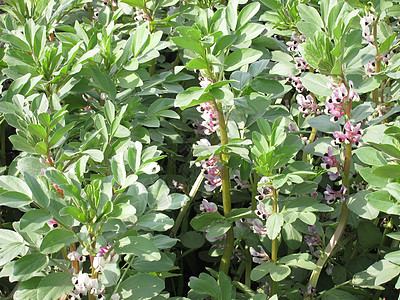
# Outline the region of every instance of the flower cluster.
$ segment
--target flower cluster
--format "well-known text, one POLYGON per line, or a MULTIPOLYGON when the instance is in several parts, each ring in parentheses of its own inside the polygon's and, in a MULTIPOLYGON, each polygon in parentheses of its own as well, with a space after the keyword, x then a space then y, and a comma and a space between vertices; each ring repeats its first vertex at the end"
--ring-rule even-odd
POLYGON ((270 261, 270 258, 266 252, 263 248, 263 247, 259 245, 258 247, 260 250, 260 252, 259 252, 252 247, 249 248, 250 254, 252 255, 252 259, 254 263, 261 264, 267 261, 270 261))
POLYGON ((295 53, 300 54, 299 52, 299 48, 298 47, 300 43, 305 41, 305 37, 304 35, 300 35, 300 36, 295 32, 294 31, 291 37, 291 41, 286 42, 286 44, 288 47, 288 51, 293 52, 297 52, 295 53))
POLYGON ((340 163, 337 160, 333 155, 333 151, 332 147, 328 146, 328 152, 326 153, 322 156, 322 160, 321 167, 326 170, 330 170, 328 172, 329 178, 330 180, 335 181, 338 177, 342 170, 340 163), (334 168, 336 168, 336 172, 332 172, 334 168))
POLYGON ((103 284, 99 289, 99 283, 98 279, 90 278, 88 274, 80 272, 78 275, 72 278, 72 283, 74 284, 74 288, 73 292, 69 294, 69 299, 81 299, 82 297, 87 295, 88 293, 97 297, 97 299, 104 299, 106 298, 102 295, 105 293, 105 288, 103 284))
POLYGON ((298 69, 301 73, 305 72, 308 66, 308 64, 304 58, 300 57, 295 57, 295 60, 294 58, 296 65, 295 63, 296 69, 298 69))
POLYGON ((327 204, 333 204, 338 198, 342 203, 348 197, 347 192, 348 191, 346 187, 343 184, 341 187, 339 191, 334 191, 330 185, 327 185, 326 189, 324 192, 324 197, 327 204))
MULTIPOLYGON (((218 162, 219 160, 217 156, 213 156, 209 158, 196 163, 196 166, 201 166, 203 169, 203 175, 206 180, 204 185, 205 189, 209 192, 222 185, 222 179, 220 170, 218 166, 218 162)), ((210 142, 206 139, 202 139, 196 143, 199 145, 206 146, 211 146, 210 142)))
POLYGON ((209 135, 216 131, 219 127, 219 125, 218 112, 216 111, 212 102, 202 102, 197 108, 197 109, 201 114, 203 121, 202 123, 198 124, 197 125, 195 121, 195 127, 197 127, 200 132, 197 132, 207 135, 209 135))
POLYGON ((288 74, 288 81, 293 85, 291 86, 295 87, 297 92, 301 93, 305 88, 301 81, 300 77, 297 77, 292 74, 288 74))
POLYGON ((310 94, 305 97, 301 94, 297 94, 296 99, 300 107, 299 108, 300 112, 305 116, 309 115, 315 111, 318 116, 321 112, 319 110, 318 106, 315 102, 313 96, 310 94))
POLYGON ((322 238, 320 236, 317 232, 316 230, 316 226, 314 225, 310 226, 308 226, 308 231, 313 235, 305 235, 304 238, 305 241, 309 247, 322 246, 323 244, 322 238))
POLYGON ((329 87, 333 89, 331 97, 328 97, 325 104, 326 105, 325 114, 332 115, 331 122, 337 122, 341 116, 345 114, 344 102, 346 99, 353 100, 359 96, 353 90, 353 85, 352 81, 349 81, 349 91, 346 87, 343 82, 338 85, 334 85, 330 84, 329 87))
POLYGON ((114 250, 110 251, 111 248, 108 244, 108 246, 101 248, 97 254, 93 259, 93 268, 95 268, 96 272, 98 272, 102 271, 105 266, 106 263, 115 263, 118 261, 119 257, 115 252, 114 250))
POLYGON ((359 141, 359 138, 360 140, 362 134, 362 130, 360 129, 361 125, 361 123, 354 125, 349 121, 348 120, 344 126, 345 132, 340 131, 336 131, 332 133, 335 138, 331 143, 333 146, 337 146, 343 143, 349 144, 352 143, 358 147, 362 145, 359 141))
POLYGON ((360 21, 360 24, 362 28, 362 37, 369 43, 373 43, 374 41, 374 36, 372 32, 371 33, 372 25, 373 21, 374 23, 374 15, 370 14, 368 16, 364 16, 360 21))
MULTIPOLYGON (((379 59, 384 65, 388 66, 390 63, 389 61, 393 54, 389 53, 385 55, 380 55, 380 56, 375 58, 373 61, 369 62, 365 65, 364 66, 365 71, 368 73, 374 73, 376 69, 375 70, 377 62, 379 59)), ((367 74, 370 76, 372 76, 372 74, 367 74)))

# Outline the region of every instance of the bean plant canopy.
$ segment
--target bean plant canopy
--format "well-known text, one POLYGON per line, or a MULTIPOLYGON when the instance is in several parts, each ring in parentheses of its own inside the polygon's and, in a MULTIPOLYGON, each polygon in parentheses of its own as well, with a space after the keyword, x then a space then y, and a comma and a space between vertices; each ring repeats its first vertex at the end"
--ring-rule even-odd
POLYGON ((398 299, 400 286, 400 52, 400 0, 74 0, 2 0, 0 7, 0 298, 28 300, 103 299, 120 300, 161 299, 272 300, 283 299, 398 299))

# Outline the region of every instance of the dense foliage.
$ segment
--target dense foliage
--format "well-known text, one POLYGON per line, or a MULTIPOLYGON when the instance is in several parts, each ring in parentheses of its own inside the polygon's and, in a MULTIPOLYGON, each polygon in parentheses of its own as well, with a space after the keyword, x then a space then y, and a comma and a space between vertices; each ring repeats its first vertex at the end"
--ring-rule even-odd
POLYGON ((205 0, 104 0, 5 0, 0 7, 2 92, 0 102, 0 210, 0 296, 5 299, 221 299, 397 299, 400 286, 400 130, 398 101, 400 97, 399 1, 333 0, 312 1, 298 0, 223 1, 205 0))

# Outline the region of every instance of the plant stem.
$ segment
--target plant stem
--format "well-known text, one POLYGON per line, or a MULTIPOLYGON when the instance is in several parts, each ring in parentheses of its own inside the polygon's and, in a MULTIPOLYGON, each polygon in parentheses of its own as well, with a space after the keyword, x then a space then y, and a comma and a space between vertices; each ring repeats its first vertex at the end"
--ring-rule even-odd
MULTIPOLYGON (((347 219, 349 214, 349 210, 345 202, 343 202, 342 207, 341 214, 338 223, 338 225, 334 233, 324 251, 321 255, 317 262, 316 267, 313 271, 308 284, 314 287, 318 286, 317 285, 320 274, 326 262, 331 255, 334 249, 344 232, 347 223, 347 219)), ((345 153, 345 158, 343 168, 343 185, 347 188, 347 192, 349 191, 350 171, 351 162, 352 154, 352 143, 346 144, 345 153)), ((351 117, 351 101, 352 100, 348 99, 346 105, 346 116, 349 121, 351 117)))
POLYGON ((201 171, 191 189, 188 196, 189 196, 190 200, 184 204, 179 213, 172 229, 171 230, 170 236, 174 237, 177 235, 178 229, 179 229, 183 219, 186 215, 189 208, 193 199, 197 192, 203 180, 203 171, 201 171))
MULTIPOLYGON (((272 240, 271 251, 271 261, 275 263, 277 262, 278 244, 277 238, 276 238, 272 240)), ((273 191, 273 213, 277 213, 278 211, 278 203, 277 192, 274 188, 273 191)), ((270 296, 277 294, 278 284, 279 283, 272 280, 270 296)))
MULTIPOLYGON (((379 14, 373 24, 373 31, 374 43, 373 41, 374 46, 376 49, 376 56, 375 69, 375 73, 379 73, 380 71, 380 65, 381 61, 379 51, 377 40, 377 25, 379 18, 379 14)), ((379 93, 378 89, 380 88, 376 88, 376 89, 372 91, 372 97, 375 104, 377 107, 379 104, 379 93)))
MULTIPOLYGON (((229 169, 227 165, 229 159, 229 155, 223 151, 220 156, 221 160, 221 166, 222 188, 222 195, 224 215, 226 215, 231 211, 231 207, 230 186, 231 188, 229 169)), ((230 264, 234 243, 234 239, 233 226, 231 226, 226 235, 227 235, 226 243, 221 261, 219 270, 227 274, 229 270, 230 264)), ((219 124, 220 135, 221 141, 221 146, 228 144, 228 139, 227 130, 226 126, 225 119, 222 109, 222 105, 215 100, 213 101, 215 108, 218 112, 219 124)))

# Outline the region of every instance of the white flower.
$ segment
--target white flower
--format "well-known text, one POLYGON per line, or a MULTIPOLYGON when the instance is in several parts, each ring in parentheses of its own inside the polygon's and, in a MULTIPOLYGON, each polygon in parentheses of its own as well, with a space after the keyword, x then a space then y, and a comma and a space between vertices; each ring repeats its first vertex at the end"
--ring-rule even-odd
POLYGON ((93 259, 93 267, 97 272, 102 271, 102 270, 105 266, 105 260, 103 256, 95 256, 93 259))

